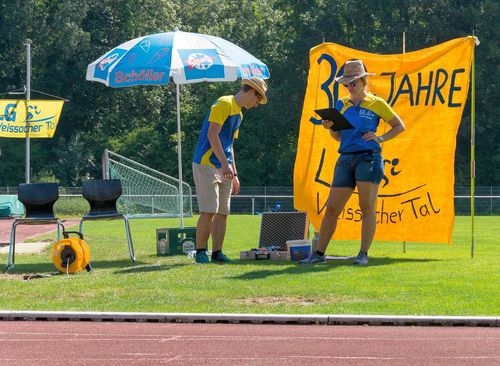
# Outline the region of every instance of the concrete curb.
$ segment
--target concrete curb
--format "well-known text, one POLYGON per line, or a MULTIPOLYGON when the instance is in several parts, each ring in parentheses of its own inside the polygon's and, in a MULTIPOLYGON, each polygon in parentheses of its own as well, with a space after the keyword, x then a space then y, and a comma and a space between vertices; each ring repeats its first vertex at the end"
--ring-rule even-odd
POLYGON ((122 312, 79 312, 65 311, 61 312, 53 311, 0 311, 0 321, 85 321, 108 322, 142 322, 165 323, 189 323, 272 324, 306 325, 310 324, 325 325, 364 325, 387 326, 461 326, 484 327, 500 327, 500 317, 485 317, 435 316, 401 316, 379 315, 313 315, 255 314, 230 314, 208 313, 144 313, 122 312))
MULTIPOLYGON (((16 243, 15 252, 16 255, 40 253, 48 247, 54 244, 52 242, 24 242, 20 243, 16 243)), ((9 254, 9 244, 5 245, 0 245, 0 254, 9 254)))

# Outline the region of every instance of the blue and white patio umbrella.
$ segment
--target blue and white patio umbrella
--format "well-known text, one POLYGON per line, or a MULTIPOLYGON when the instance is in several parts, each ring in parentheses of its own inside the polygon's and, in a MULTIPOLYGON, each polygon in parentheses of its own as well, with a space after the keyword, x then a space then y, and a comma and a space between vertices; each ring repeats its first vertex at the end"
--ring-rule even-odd
POLYGON ((226 40, 213 36, 195 33, 183 32, 177 30, 173 32, 155 34, 137 38, 124 43, 118 46, 87 66, 86 80, 99 82, 111 87, 128 87, 138 85, 161 85, 168 84, 171 77, 176 85, 177 99, 178 166, 179 174, 179 204, 181 223, 183 228, 182 191, 182 158, 181 141, 179 84, 185 84, 203 82, 235 81, 239 78, 245 79, 253 76, 265 79, 270 77, 268 67, 262 62, 238 46, 226 40))

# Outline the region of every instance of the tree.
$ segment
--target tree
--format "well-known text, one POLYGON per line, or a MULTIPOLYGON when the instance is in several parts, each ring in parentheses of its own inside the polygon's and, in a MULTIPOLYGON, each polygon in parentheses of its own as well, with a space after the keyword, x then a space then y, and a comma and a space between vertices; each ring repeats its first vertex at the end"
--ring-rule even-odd
MULTIPOLYGON (((267 105, 245 114, 240 137, 235 144, 238 168, 244 185, 291 185, 300 117, 307 79, 309 50, 324 40, 371 52, 382 53, 398 53, 402 51, 402 32, 406 32, 406 51, 428 47, 452 38, 470 35, 473 30, 482 42, 476 51, 476 152, 478 185, 500 185, 500 131, 494 127, 498 117, 498 107, 493 102, 498 94, 498 28, 499 4, 493 0, 374 0, 367 2, 348 0, 239 0, 206 0, 203 5, 193 0, 79 0, 0 0, 0 93, 16 88, 25 83, 25 58, 23 42, 32 40, 32 88, 71 99, 64 107, 55 138, 32 140, 32 174, 35 179, 53 176, 64 185, 79 185, 82 178, 100 176, 100 156, 105 147, 177 177, 175 85, 115 89, 85 81, 87 65, 117 45, 142 35, 170 31, 177 27, 184 31, 207 33, 227 39, 247 50, 267 64, 271 72, 267 105)), ((219 96, 237 92, 240 82, 232 83, 204 83, 181 86, 183 146, 183 165, 187 181, 191 183, 191 159, 203 119, 213 101, 219 96)), ((22 139, 0 139, 0 174, 5 184, 16 185, 24 180, 24 144, 22 139)), ((456 185, 467 185, 469 181, 470 106, 467 105, 459 132, 456 156, 456 185)))

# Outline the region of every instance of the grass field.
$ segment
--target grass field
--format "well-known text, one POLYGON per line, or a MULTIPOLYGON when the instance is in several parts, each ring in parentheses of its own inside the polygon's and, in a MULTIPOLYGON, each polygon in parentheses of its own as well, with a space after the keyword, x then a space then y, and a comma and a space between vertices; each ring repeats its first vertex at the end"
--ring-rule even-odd
MULTIPOLYGON (((178 227, 179 219, 134 220, 131 225, 138 263, 133 264, 128 257, 123 221, 87 223, 85 237, 91 248, 94 272, 57 276, 27 281, 22 281, 23 273, 51 273, 55 271, 48 251, 38 255, 17 255, 15 269, 9 274, 0 274, 0 310, 134 311, 141 312, 209 312, 234 313, 335 314, 447 315, 471 315, 500 316, 500 217, 476 217, 476 258, 470 258, 470 217, 457 217, 453 237, 453 245, 407 243, 407 252, 403 253, 401 243, 374 242, 370 254, 370 266, 360 268, 352 266, 350 261, 335 261, 325 265, 301 266, 289 263, 262 261, 239 261, 226 265, 197 265, 184 256, 156 257, 155 228, 178 227)), ((239 259, 239 251, 257 246, 261 216, 233 215, 229 219, 225 251, 232 258, 239 259)), ((355 255, 360 247, 356 241, 331 242, 327 255, 355 255)), ((186 219, 186 226, 194 226, 198 217, 186 219)), ((4 254, 0 259, 2 265, 8 260, 4 254)), ((54 233, 43 238, 54 240, 54 233)))

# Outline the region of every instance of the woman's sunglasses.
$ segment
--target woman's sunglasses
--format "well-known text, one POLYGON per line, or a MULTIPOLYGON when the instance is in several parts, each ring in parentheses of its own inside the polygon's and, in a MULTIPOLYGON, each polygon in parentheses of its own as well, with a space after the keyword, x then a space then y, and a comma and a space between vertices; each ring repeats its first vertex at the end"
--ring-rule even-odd
POLYGON ((353 81, 347 84, 343 84, 343 86, 347 88, 348 87, 355 87, 357 83, 356 81, 353 81))

